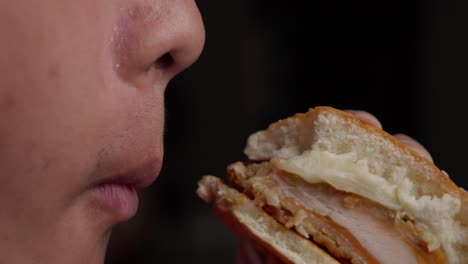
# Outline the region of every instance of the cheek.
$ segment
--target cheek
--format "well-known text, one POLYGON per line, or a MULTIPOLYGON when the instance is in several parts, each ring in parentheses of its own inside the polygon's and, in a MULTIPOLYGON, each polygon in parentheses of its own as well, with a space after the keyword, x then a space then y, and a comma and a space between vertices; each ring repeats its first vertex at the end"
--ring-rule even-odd
MULTIPOLYGON (((0 33, 5 33, 15 45, 1 44, 0 62, 0 71, 2 75, 0 82, 0 155, 3 159, 0 163, 1 171, 18 177, 9 177, 11 190, 37 194, 34 199, 44 197, 69 195, 88 183, 98 163, 109 169, 116 168, 122 163, 137 163, 146 156, 162 155, 162 138, 164 121, 163 90, 155 88, 142 90, 121 80, 115 72, 113 56, 110 48, 113 24, 116 20, 114 7, 105 8, 101 5, 112 2, 90 0, 69 2, 57 0, 55 15, 48 15, 51 11, 39 4, 35 11, 27 14, 31 18, 26 21, 19 17, 12 17, 16 30, 12 31, 5 25, 0 24, 0 33), (76 6, 70 7, 74 2, 76 6)), ((2 185, 0 191, 8 189, 8 185, 2 185)))
MULTIPOLYGON (((52 7, 45 4, 51 1, 18 1, 26 4, 34 2, 37 7, 31 8, 30 12, 8 18, 11 23, 0 23, 0 35, 8 37, 0 45, 0 132, 0 226, 11 229, 12 239, 17 239, 19 245, 27 241, 38 247, 47 247, 42 238, 47 237, 50 245, 54 245, 51 229, 56 229, 64 214, 68 214, 71 207, 76 208, 77 197, 94 181, 93 176, 111 173, 129 164, 138 164, 147 157, 162 156, 162 138, 164 118, 163 93, 162 89, 138 89, 121 80, 115 72, 109 44, 114 19, 113 10, 94 6, 113 1, 85 0, 86 10, 78 10, 83 1, 56 1, 52 7)), ((83 211, 79 207, 75 218, 70 218, 70 228, 60 234, 78 234, 93 237, 97 234, 90 228, 73 230, 75 221, 83 225, 83 211)), ((5 5, 17 1, 0 1, 0 21, 4 14, 5 5)), ((66 245, 80 242, 67 236, 66 245)))
MULTIPOLYGON (((71 11, 55 10, 61 5, 47 6, 48 1, 43 6, 39 5, 34 11, 25 8, 24 17, 13 11, 6 14, 0 10, 1 17, 10 23, 0 23, 0 34, 9 37, 0 44, 0 72, 2 76, 0 82, 0 167, 3 175, 8 175, 9 185, 0 186, 0 192, 8 189, 19 193, 24 192, 43 197, 50 197, 52 192, 60 196, 62 191, 69 192, 90 169, 98 148, 96 138, 104 111, 103 107, 106 103, 106 97, 99 90, 99 72, 107 67, 106 40, 105 33, 109 26, 103 21, 95 21, 91 17, 87 23, 96 22, 95 26, 85 25, 85 19, 76 19, 86 11, 81 10, 77 11, 78 15, 71 11), (57 12, 54 16, 50 12, 57 12), (57 188, 61 183, 63 187, 57 188)), ((25 1, 19 0, 18 6, 25 1)))

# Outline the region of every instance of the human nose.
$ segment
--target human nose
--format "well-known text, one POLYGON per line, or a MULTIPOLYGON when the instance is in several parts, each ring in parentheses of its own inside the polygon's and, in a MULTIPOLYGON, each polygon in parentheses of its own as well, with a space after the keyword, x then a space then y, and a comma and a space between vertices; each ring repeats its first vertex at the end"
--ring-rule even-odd
POLYGON ((201 53, 204 45, 205 37, 204 27, 199 10, 194 0, 185 0, 179 1, 169 0, 173 6, 172 11, 169 11, 165 26, 168 28, 168 33, 163 41, 167 42, 167 51, 163 50, 154 62, 156 67, 162 68, 167 67, 167 70, 171 76, 175 75, 195 62, 201 53))
POLYGON ((193 0, 151 0, 133 4, 123 9, 119 21, 114 30, 113 44, 115 57, 115 69, 123 79, 138 86, 164 84, 177 74, 195 62, 203 49, 205 38, 204 26, 198 8, 193 0))

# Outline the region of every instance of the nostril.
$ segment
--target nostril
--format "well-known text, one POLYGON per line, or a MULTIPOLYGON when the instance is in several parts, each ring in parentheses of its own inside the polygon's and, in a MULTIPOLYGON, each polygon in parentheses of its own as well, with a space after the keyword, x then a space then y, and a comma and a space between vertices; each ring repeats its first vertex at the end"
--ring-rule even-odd
POLYGON ((152 66, 157 69, 166 69, 172 66, 174 62, 174 60, 171 54, 169 53, 165 53, 164 55, 155 60, 152 66))

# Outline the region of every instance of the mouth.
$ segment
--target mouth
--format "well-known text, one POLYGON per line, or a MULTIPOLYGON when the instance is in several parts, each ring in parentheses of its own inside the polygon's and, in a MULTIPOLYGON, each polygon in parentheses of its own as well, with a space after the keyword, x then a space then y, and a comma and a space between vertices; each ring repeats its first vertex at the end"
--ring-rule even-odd
POLYGON ((101 180, 92 185, 89 191, 90 191, 94 204, 97 208, 110 214, 115 222, 120 222, 128 220, 134 216, 138 209, 139 201, 137 193, 137 190, 150 186, 156 179, 159 173, 161 167, 161 163, 157 161, 151 161, 140 167, 128 171, 124 173, 115 175, 101 180))

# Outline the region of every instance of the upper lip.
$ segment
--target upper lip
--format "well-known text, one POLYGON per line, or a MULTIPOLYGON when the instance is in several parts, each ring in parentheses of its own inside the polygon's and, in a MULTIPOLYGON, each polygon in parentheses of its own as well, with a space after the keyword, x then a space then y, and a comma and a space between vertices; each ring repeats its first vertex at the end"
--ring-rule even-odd
POLYGON ((160 171, 161 167, 161 162, 156 160, 152 160, 143 164, 139 166, 114 175, 110 177, 103 179, 99 181, 95 184, 97 186, 105 184, 117 184, 126 185, 133 188, 138 189, 146 188, 152 184, 156 179, 160 171))

